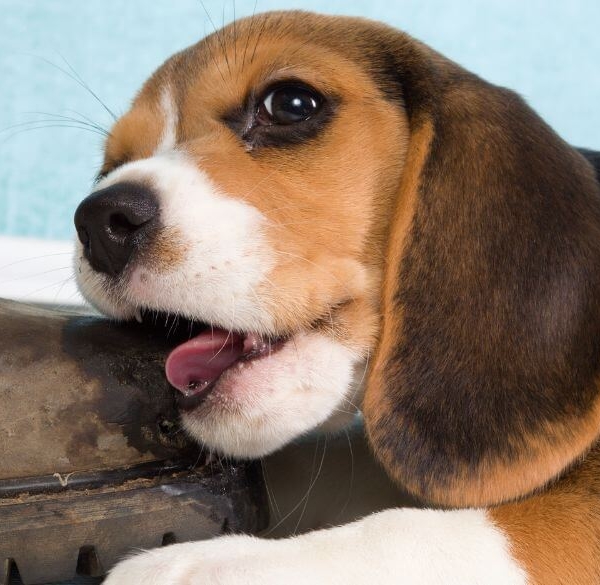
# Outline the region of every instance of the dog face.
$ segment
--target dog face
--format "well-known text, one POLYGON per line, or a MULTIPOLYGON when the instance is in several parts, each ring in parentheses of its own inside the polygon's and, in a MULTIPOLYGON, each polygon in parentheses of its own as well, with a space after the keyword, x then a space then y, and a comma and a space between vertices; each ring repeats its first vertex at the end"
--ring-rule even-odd
POLYGON ((190 339, 175 348, 166 361, 166 375, 185 397, 183 419, 189 432, 214 450, 237 456, 261 456, 319 425, 338 426, 348 421, 365 392, 364 415, 373 449, 391 475, 419 495, 441 503, 481 505, 521 495, 549 480, 591 445, 600 424, 600 405, 596 384, 600 314, 598 303, 600 236, 600 200, 593 170, 579 154, 562 142, 515 94, 484 82, 397 30, 359 19, 326 17, 303 13, 272 13, 237 22, 168 60, 145 84, 129 111, 112 128, 97 188, 75 213, 79 239, 76 270, 81 291, 98 309, 118 319, 158 319, 190 327, 190 339))
POLYGON ((334 416, 340 423, 352 418, 368 356, 373 347, 378 323, 379 286, 384 258, 382 248, 406 149, 408 131, 405 113, 388 100, 363 66, 317 41, 306 43, 305 22, 301 16, 270 15, 241 22, 204 40, 165 63, 146 84, 127 113, 115 125, 106 144, 105 162, 93 195, 78 211, 77 225, 84 242, 78 246, 77 271, 81 291, 99 310, 122 320, 160 310, 160 319, 180 317, 209 324, 212 330, 173 353, 166 367, 170 380, 188 396, 184 420, 191 433, 213 449, 237 456, 262 456, 295 437, 334 416))

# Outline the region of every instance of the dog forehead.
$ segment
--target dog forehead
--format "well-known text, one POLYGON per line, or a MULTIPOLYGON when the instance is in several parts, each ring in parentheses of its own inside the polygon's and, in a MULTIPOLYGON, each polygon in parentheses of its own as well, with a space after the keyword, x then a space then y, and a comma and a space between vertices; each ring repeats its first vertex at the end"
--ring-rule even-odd
POLYGON ((105 166, 109 169, 125 161, 148 157, 166 145, 174 145, 176 136, 187 139, 222 131, 221 117, 229 111, 242 107, 249 95, 266 89, 270 83, 288 79, 299 79, 326 94, 341 96, 345 102, 373 102, 386 96, 374 72, 381 70, 383 57, 380 48, 388 43, 392 29, 366 20, 346 17, 335 17, 294 11, 259 14, 231 24, 169 58, 146 82, 134 100, 130 109, 115 125, 107 142, 105 166), (165 134, 171 134, 171 140, 165 140, 165 134))
MULTIPOLYGON (((231 74, 235 65, 243 64, 248 65, 254 62, 261 50, 273 48, 272 58, 282 54, 293 55, 306 46, 313 51, 321 50, 363 64, 375 57, 373 51, 364 51, 368 47, 372 48, 380 47, 403 33, 386 25, 360 18, 324 15, 299 11, 281 11, 264 13, 236 21, 209 35, 177 54, 165 64, 167 68, 177 62, 178 66, 188 59, 189 73, 197 72, 199 66, 205 66, 219 60, 225 60, 225 73, 231 74)), ((314 53, 314 59, 318 62, 320 54, 314 53)))
POLYGON ((351 95, 358 85, 377 85, 377 76, 373 75, 385 66, 386 53, 402 33, 381 24, 358 18, 329 16, 297 11, 285 11, 260 14, 237 21, 211 34, 171 57, 149 78, 136 100, 158 102, 164 85, 169 84, 180 101, 188 94, 193 93, 193 98, 207 106, 216 101, 220 104, 230 101, 236 102, 248 92, 257 81, 277 74, 281 77, 308 77, 308 83, 312 74, 328 89, 328 85, 351 95))

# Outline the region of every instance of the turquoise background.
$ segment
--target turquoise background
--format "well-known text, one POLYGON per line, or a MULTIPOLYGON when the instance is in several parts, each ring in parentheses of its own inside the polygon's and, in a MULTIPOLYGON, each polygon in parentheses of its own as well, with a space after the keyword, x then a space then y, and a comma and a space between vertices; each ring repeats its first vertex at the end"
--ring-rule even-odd
MULTIPOLYGON (((101 159, 101 138, 96 134, 71 128, 38 126, 65 124, 61 121, 42 122, 57 116, 72 116, 74 111, 104 126, 110 125, 110 116, 86 91, 47 60, 70 72, 66 60, 115 113, 123 112, 140 84, 167 56, 213 30, 199 0, 0 0, 0 234, 61 238, 72 238, 72 213, 78 202, 86 195, 101 159), (41 120, 32 125, 22 123, 41 120)), ((452 1, 432 0, 329 2, 310 1, 258 0, 257 11, 279 8, 304 8, 323 12, 362 15, 388 22, 405 30, 493 82, 516 88, 568 140, 580 146, 599 147, 600 111, 600 2, 596 0, 551 1, 531 0, 452 1)), ((206 8, 218 26, 233 19, 234 2, 205 0, 206 8)), ((254 0, 235 0, 236 17, 253 13, 254 0)))

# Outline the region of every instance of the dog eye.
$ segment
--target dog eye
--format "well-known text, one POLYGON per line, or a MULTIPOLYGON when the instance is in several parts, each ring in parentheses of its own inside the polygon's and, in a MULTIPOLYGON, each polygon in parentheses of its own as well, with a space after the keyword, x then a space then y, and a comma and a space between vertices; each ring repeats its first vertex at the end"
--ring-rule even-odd
POLYGON ((269 91, 259 104, 257 120, 262 125, 288 125, 306 121, 318 113, 321 108, 323 101, 322 97, 316 92, 308 87, 297 85, 283 85, 269 91))

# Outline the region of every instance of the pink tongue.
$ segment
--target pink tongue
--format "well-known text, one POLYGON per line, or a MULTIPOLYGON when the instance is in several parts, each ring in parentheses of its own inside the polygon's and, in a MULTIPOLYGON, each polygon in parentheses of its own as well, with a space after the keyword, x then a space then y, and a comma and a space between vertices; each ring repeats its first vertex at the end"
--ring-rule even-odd
POLYGON ((168 357, 165 366, 166 376, 170 384, 187 396, 198 394, 218 378, 221 374, 244 354, 244 337, 222 329, 215 328, 206 331, 175 348, 168 357))

